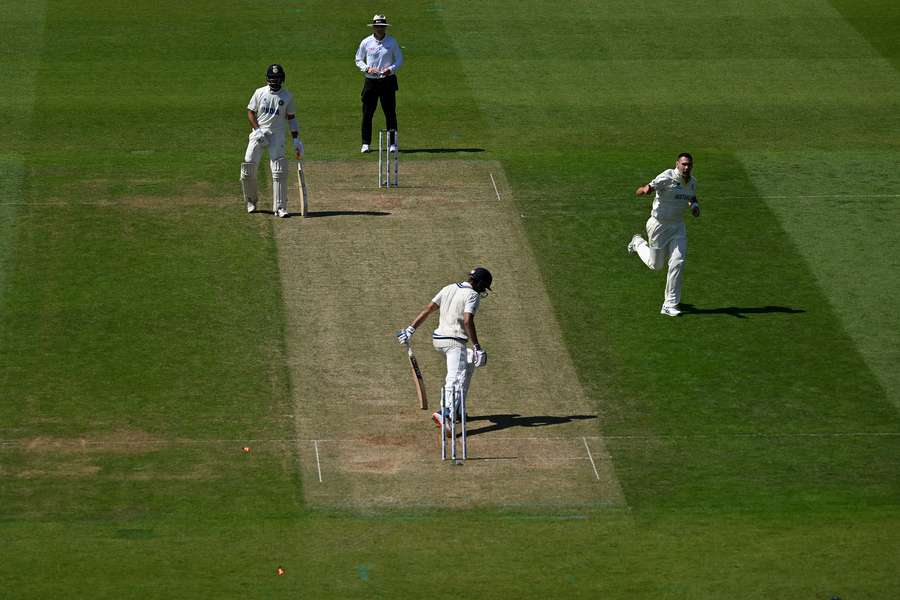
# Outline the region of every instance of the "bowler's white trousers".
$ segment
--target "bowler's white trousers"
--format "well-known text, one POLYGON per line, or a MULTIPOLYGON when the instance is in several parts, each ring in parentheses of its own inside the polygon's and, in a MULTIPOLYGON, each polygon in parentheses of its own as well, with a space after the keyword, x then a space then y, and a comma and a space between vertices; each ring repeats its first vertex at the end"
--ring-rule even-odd
POLYGON ((667 281, 665 290, 663 306, 676 306, 680 303, 683 277, 683 269, 687 251, 687 242, 686 227, 684 221, 672 222, 661 222, 651 216, 646 223, 646 228, 649 243, 642 241, 635 248, 637 253, 643 262, 652 270, 660 270, 668 261, 667 281))

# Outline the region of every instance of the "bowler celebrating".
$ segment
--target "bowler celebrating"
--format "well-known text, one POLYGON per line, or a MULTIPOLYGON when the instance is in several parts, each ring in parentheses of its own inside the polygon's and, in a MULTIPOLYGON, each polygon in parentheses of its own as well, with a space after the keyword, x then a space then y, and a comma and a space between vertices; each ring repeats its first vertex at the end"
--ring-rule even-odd
POLYGON ((684 209, 689 207, 694 217, 699 217, 700 209, 696 194, 696 179, 692 177, 693 158, 689 153, 683 153, 678 156, 675 168, 664 171, 648 184, 640 187, 636 191, 637 197, 656 192, 650 216, 646 223, 647 242, 638 234, 634 235, 626 248, 630 254, 637 253, 641 260, 652 270, 659 270, 668 261, 667 281, 661 315, 676 317, 681 314, 680 308, 683 271, 687 248, 686 228, 683 219, 684 209))

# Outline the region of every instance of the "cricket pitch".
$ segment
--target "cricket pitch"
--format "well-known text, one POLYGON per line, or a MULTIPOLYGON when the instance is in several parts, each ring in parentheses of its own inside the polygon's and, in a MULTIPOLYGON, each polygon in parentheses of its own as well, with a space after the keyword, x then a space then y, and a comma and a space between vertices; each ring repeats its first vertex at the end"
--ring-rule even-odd
POLYGON ((309 217, 274 221, 287 323, 286 341, 305 498, 308 505, 362 510, 398 507, 542 507, 624 506, 625 502, 600 430, 603 409, 589 402, 577 379, 499 162, 450 160, 446 161, 408 161, 401 166, 400 189, 378 190, 374 163, 370 171, 360 170, 360 162, 309 162, 306 167, 310 196, 309 217), (432 350, 430 336, 437 319, 433 316, 412 339, 427 387, 430 410, 420 411, 406 353, 393 334, 411 321, 445 283, 464 280, 467 271, 478 264, 488 267, 494 275, 494 292, 482 302, 477 318, 478 333, 489 356, 488 366, 475 372, 469 396, 469 460, 461 467, 440 460, 440 438, 430 416, 437 405, 445 371, 443 356, 432 350))

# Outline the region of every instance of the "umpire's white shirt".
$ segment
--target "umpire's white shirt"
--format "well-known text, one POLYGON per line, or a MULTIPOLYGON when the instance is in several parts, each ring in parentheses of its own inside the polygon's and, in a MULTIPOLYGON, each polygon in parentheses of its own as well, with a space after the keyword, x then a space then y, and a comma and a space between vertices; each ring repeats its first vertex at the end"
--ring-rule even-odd
POLYGON ((480 301, 480 295, 471 286, 468 282, 450 284, 441 289, 431 301, 440 307, 439 327, 433 332, 433 339, 454 339, 465 342, 468 338, 463 327, 464 313, 476 314, 480 301))
POLYGON ((283 87, 276 92, 272 92, 268 85, 257 89, 253 94, 246 108, 255 112, 260 128, 270 130, 276 133, 283 133, 287 114, 296 114, 292 93, 283 87))
POLYGON ((386 35, 382 40, 378 40, 373 34, 362 40, 356 53, 355 62, 358 68, 370 79, 376 79, 385 77, 380 73, 367 73, 368 68, 372 67, 380 71, 389 68, 394 75, 403 63, 403 56, 398 42, 391 35, 386 35))
POLYGON ((696 179, 692 176, 689 181, 685 182, 678 170, 673 168, 660 173, 650 184, 656 193, 652 207, 651 216, 661 222, 667 223, 676 222, 682 222, 684 210, 688 207, 690 199, 696 196, 696 179))

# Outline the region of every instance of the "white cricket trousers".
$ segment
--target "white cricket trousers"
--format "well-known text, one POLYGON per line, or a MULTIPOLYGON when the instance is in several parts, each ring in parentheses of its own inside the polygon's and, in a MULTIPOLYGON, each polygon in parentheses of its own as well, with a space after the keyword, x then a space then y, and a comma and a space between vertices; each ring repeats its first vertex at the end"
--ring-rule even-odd
POLYGON ((245 153, 244 162, 258 164, 262 157, 264 150, 268 149, 271 170, 276 171, 275 162, 285 158, 285 135, 283 131, 273 131, 269 138, 268 144, 264 145, 260 145, 256 140, 250 140, 245 153))
POLYGON ((639 243, 636 247, 637 253, 643 262, 652 270, 659 270, 668 262, 667 278, 663 306, 675 307, 680 303, 683 277, 683 270, 687 249, 686 227, 684 221, 663 223, 651 216, 646 223, 648 242, 639 243))
MULTIPOLYGON (((466 344, 460 341, 451 339, 433 339, 434 348, 446 356, 447 372, 444 385, 446 390, 460 389, 464 398, 466 398, 473 373, 475 368, 474 363, 474 354, 472 350, 467 348, 466 344)), ((455 395, 450 395, 452 414, 456 414, 457 408, 455 395)))

